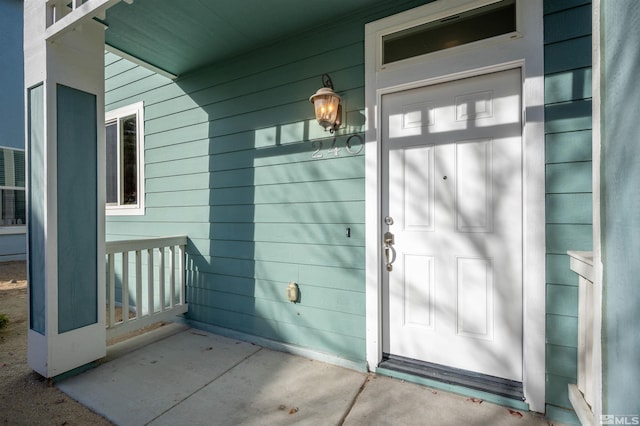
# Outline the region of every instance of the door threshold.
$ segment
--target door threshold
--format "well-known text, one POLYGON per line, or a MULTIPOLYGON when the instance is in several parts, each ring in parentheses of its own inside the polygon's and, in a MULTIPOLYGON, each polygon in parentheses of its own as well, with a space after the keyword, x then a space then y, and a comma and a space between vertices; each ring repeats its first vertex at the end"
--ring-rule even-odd
POLYGON ((445 383, 451 385, 463 387, 493 394, 519 401, 525 401, 522 382, 519 382, 497 377, 426 362, 390 354, 383 353, 383 358, 379 366, 381 368, 420 377, 427 379, 445 383))

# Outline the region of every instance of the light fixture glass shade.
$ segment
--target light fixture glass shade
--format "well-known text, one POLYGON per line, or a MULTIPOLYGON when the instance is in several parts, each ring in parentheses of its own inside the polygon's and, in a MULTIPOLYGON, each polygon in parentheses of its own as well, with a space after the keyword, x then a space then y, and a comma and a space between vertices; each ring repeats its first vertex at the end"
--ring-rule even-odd
POLYGON ((338 114, 341 97, 334 92, 331 88, 323 87, 310 97, 310 102, 314 104, 315 114, 317 120, 323 128, 333 130, 339 126, 339 119, 338 114))

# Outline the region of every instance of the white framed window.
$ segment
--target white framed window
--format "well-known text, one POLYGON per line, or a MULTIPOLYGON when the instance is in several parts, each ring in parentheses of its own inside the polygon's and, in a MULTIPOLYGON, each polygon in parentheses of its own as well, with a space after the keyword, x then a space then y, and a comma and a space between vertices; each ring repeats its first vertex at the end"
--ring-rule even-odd
POLYGON ((110 111, 105 113, 106 147, 106 215, 143 215, 145 194, 144 187, 144 104, 140 102, 110 111))
POLYGON ((14 234, 26 232, 26 201, 25 178, 25 154, 24 150, 9 148, 0 148, 0 234, 14 234))

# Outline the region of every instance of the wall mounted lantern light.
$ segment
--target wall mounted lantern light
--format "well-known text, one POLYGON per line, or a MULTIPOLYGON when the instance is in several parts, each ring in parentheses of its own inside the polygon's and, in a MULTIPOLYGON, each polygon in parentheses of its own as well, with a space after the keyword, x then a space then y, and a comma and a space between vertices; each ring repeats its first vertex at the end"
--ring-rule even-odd
POLYGON ((323 128, 330 131, 330 133, 334 133, 341 123, 341 97, 335 93, 332 81, 328 74, 323 74, 322 77, 323 87, 318 90, 315 94, 311 96, 309 100, 314 106, 316 119, 323 128))

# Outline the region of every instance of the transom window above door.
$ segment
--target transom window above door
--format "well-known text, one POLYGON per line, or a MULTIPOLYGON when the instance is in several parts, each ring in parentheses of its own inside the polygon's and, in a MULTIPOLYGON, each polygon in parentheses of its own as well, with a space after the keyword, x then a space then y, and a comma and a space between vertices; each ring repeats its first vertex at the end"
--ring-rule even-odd
POLYGON ((106 144, 106 215, 144 215, 144 160, 143 103, 141 102, 107 112, 105 116, 106 144))
POLYGON ((516 0, 503 0, 494 3, 464 11, 451 13, 451 14, 428 22, 415 25, 382 36, 382 65, 388 64, 426 54, 447 49, 506 34, 516 33, 517 29, 516 0))

